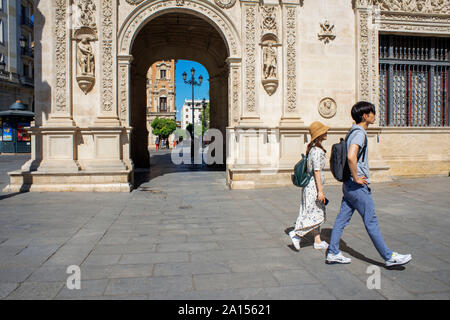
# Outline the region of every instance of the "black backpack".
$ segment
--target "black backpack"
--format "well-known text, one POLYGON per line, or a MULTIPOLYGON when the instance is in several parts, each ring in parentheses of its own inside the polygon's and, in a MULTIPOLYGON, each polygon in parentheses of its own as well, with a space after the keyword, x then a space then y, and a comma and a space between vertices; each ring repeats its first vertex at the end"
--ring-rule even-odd
POLYGON ((291 177, 293 184, 297 186, 298 187, 303 187, 307 186, 311 178, 311 176, 307 171, 307 156, 306 158, 304 154, 302 154, 302 159, 295 165, 294 169, 294 173, 291 177))
MULTIPOLYGON (((347 156, 347 140, 351 133, 360 129, 355 128, 355 129, 350 130, 347 134, 345 139, 341 138, 339 143, 333 144, 330 157, 330 169, 335 179, 341 182, 347 181, 350 177, 351 173, 348 165, 347 156)), ((363 149, 364 150, 360 150, 360 155, 366 152, 367 144, 367 135, 365 138, 365 145, 363 149)), ((358 159, 360 158, 358 155, 358 159)))

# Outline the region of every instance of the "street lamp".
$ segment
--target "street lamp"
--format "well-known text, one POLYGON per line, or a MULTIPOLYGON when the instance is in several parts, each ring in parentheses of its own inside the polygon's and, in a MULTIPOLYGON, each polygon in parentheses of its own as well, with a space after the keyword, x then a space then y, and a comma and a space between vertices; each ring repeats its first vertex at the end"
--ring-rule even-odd
POLYGON ((202 112, 203 110, 202 115, 202 144, 204 143, 203 139, 204 127, 206 122, 205 119, 205 112, 206 104, 206 100, 207 99, 203 98, 202 103, 202 112))
POLYGON ((192 86, 192 126, 191 147, 191 158, 194 158, 194 104, 194 87, 197 86, 201 86, 203 79, 204 78, 200 75, 198 79, 198 83, 195 79, 195 70, 193 67, 191 70, 191 80, 187 80, 187 76, 186 72, 183 72, 183 79, 186 85, 187 84, 188 84, 192 86))

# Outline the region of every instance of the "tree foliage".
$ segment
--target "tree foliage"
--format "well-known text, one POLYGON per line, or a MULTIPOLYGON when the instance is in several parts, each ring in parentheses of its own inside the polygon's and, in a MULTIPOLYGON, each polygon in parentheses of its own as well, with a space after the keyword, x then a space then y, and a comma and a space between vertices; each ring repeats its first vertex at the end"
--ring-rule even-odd
POLYGON ((169 137, 176 129, 176 122, 174 119, 160 118, 157 117, 152 121, 151 126, 153 130, 152 131, 153 134, 160 137, 165 138, 169 137))

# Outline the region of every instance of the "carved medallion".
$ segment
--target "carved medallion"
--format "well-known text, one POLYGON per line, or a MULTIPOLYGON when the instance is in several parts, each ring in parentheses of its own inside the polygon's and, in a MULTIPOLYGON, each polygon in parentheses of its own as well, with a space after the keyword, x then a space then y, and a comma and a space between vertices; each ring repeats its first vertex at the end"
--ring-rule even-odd
POLYGON ((136 5, 144 1, 145 0, 126 0, 127 3, 134 5, 136 5))
POLYGON ((331 118, 336 114, 337 108, 336 102, 331 98, 327 97, 321 100, 319 104, 318 110, 320 115, 325 118, 331 118))
POLYGON ((236 0, 215 0, 215 3, 220 7, 226 9, 233 7, 236 2, 236 0))

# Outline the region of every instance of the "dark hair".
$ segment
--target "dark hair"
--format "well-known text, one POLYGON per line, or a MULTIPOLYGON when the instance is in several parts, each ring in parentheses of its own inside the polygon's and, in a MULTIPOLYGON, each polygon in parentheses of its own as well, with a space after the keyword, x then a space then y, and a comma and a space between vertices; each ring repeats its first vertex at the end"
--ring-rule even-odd
POLYGON ((307 157, 309 153, 311 149, 311 148, 315 146, 320 148, 321 149, 326 153, 326 151, 321 144, 320 139, 326 134, 324 134, 311 141, 308 145, 306 151, 306 155, 307 157))
POLYGON ((370 114, 370 112, 374 113, 375 115, 375 107, 372 103, 364 101, 359 101, 352 107, 351 111, 351 115, 353 119, 357 123, 361 123, 363 118, 364 113, 365 114, 370 114))

